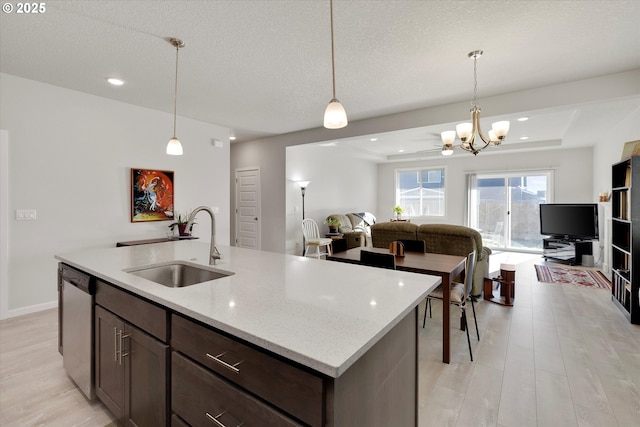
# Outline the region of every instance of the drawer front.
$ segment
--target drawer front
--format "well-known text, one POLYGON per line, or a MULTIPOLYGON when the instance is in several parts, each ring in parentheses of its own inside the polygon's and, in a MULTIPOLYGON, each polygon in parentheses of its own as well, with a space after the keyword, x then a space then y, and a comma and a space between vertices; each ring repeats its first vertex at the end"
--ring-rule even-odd
POLYGON ((172 411, 193 427, 230 426, 237 426, 241 425, 245 427, 255 426, 290 427, 299 425, 278 412, 238 389, 226 381, 177 353, 172 352, 172 411))
POLYGON ((171 427, 189 427, 189 425, 177 415, 174 412, 171 417, 171 427))
POLYGON ((312 426, 321 426, 323 422, 323 379, 319 377, 273 357, 261 351, 227 337, 181 316, 172 315, 172 325, 171 346, 233 382, 241 386, 286 412, 312 426))
POLYGON ((97 279, 96 286, 96 303, 100 305, 160 340, 164 342, 168 342, 168 315, 166 310, 160 307, 124 291, 114 286, 101 281, 97 279))

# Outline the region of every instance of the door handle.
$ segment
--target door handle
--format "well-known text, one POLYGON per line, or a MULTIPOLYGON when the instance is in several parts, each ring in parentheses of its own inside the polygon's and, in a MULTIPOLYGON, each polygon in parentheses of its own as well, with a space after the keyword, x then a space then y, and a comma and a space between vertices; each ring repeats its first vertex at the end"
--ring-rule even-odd
POLYGON ((258 218, 259 217, 254 217, 254 221, 255 219, 257 222, 258 218))
POLYGON ((118 340, 118 332, 117 327, 114 327, 114 362, 118 362, 119 349, 118 340))

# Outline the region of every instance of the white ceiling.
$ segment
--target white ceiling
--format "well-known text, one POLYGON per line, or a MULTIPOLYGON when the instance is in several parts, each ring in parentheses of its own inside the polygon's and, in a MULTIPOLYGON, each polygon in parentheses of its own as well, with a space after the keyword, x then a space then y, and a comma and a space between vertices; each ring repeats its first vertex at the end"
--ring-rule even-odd
MULTIPOLYGON (((222 0, 214 1, 47 1, 44 14, 0 14, 0 68, 1 72, 167 112, 173 112, 175 50, 166 40, 171 37, 183 38, 187 46, 180 50, 178 115, 229 127, 241 141, 322 126, 323 111, 331 97, 331 60, 328 0, 222 0), (127 83, 118 89, 107 84, 106 77, 119 77, 127 83)), ((640 0, 575 1, 396 1, 334 0, 337 95, 346 108, 350 122, 388 114, 470 100, 473 88, 473 63, 466 57, 469 50, 482 49, 486 53, 478 62, 478 98, 487 97, 625 71, 640 69, 640 0)), ((579 112, 586 124, 609 125, 615 114, 638 106, 638 99, 551 112, 522 123, 512 121, 511 137, 530 132, 537 141, 558 141, 579 112)), ((365 143, 372 155, 401 158, 400 147, 411 153, 439 146, 437 134, 446 128, 433 127, 389 134, 386 143, 377 146, 366 138, 351 138, 349 144, 365 143)))

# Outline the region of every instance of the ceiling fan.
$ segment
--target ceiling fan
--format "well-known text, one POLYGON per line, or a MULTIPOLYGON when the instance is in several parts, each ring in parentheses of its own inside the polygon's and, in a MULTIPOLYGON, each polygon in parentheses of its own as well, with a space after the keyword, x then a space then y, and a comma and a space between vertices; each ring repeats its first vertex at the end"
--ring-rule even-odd
MULTIPOLYGON (((429 133, 427 138, 425 142, 430 144, 433 148, 430 148, 416 151, 415 154, 432 152, 441 151, 442 145, 441 137, 439 133, 429 133)), ((459 145, 454 145, 454 148, 458 146, 459 145)))

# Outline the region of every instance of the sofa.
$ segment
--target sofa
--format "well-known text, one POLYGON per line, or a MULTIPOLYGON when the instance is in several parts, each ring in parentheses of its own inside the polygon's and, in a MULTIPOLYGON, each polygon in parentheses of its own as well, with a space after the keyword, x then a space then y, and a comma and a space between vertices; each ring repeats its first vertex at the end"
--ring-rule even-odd
POLYGON ((376 219, 371 213, 362 213, 332 214, 326 218, 332 218, 338 220, 341 224, 338 229, 339 233, 343 234, 347 244, 347 250, 356 247, 371 246, 371 233, 370 229, 371 225, 375 224, 376 219))
POLYGON ((474 229, 464 226, 444 224, 426 224, 418 225, 407 222, 384 222, 371 225, 371 238, 373 247, 388 248, 391 242, 404 239, 413 240, 424 240, 426 244, 426 252, 431 253, 466 256, 474 250, 476 254, 476 263, 473 273, 473 285, 471 295, 478 296, 482 294, 484 278, 488 276, 490 249, 483 246, 482 237, 479 232, 474 229))

